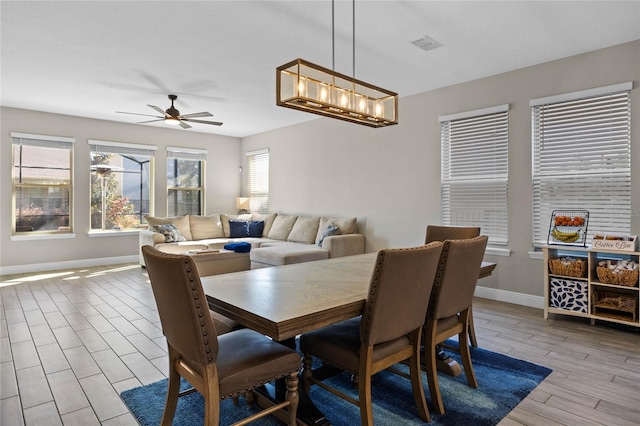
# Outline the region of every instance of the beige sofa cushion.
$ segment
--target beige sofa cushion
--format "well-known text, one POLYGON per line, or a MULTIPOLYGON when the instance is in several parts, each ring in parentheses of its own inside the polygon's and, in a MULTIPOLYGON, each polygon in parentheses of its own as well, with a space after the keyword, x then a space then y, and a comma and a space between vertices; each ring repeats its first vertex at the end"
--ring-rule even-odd
POLYGON ((148 215, 144 217, 149 226, 149 230, 153 230, 153 226, 167 224, 171 223, 175 225, 175 226, 185 238, 185 239, 189 241, 193 240, 193 238, 190 229, 189 216, 166 217, 162 218, 149 216, 148 215))
POLYGON ((285 215, 281 214, 277 214, 274 220, 268 235, 268 238, 279 240, 286 241, 297 219, 297 216, 285 215))
POLYGON ((307 217, 303 216, 299 216, 296 221, 290 233, 287 238, 287 241, 305 243, 310 244, 314 244, 317 236, 320 217, 318 216, 307 217))
POLYGON ((318 244, 322 236, 322 234, 329 224, 333 224, 338 227, 338 232, 335 234, 353 234, 357 233, 357 218, 355 217, 342 219, 338 218, 323 216, 320 220, 318 231, 316 236, 315 243, 318 244))
POLYGON ((219 214, 206 216, 192 215, 189 216, 190 229, 193 240, 201 240, 211 238, 224 238, 224 232, 221 220, 219 214))
POLYGON ((276 216, 276 213, 251 213, 251 221, 263 221, 264 223, 263 233, 263 237, 268 237, 269 232, 273 224, 273 222, 276 216))
POLYGON ((274 265, 283 265, 292 264, 325 259, 329 259, 329 252, 314 245, 310 245, 291 242, 276 242, 278 243, 267 244, 265 248, 262 246, 250 252, 251 261, 260 264, 255 266, 274 265))

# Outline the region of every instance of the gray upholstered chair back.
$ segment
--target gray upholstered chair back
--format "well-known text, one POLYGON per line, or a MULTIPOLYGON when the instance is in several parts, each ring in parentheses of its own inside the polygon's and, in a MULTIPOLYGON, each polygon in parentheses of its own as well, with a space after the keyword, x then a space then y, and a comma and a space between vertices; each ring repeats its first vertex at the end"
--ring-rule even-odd
POLYGON ((215 326, 211 317, 206 297, 203 290, 198 272, 192 259, 188 256, 163 253, 148 245, 141 247, 156 303, 163 331, 169 344, 183 356, 201 365, 206 365, 216 361, 218 350, 218 344, 215 326))
POLYGON ((446 240, 444 244, 428 312, 429 317, 439 319, 448 318, 466 309, 472 305, 473 296, 488 240, 488 236, 479 236, 471 239, 455 240, 446 240))
POLYGON ((421 247, 402 249, 386 249, 379 252, 371 279, 368 297, 365 306, 361 322, 361 341, 369 345, 373 345, 395 339, 408 334, 423 325, 431 293, 439 259, 443 244, 439 242, 435 242, 421 247))
POLYGON ((450 226, 428 225, 426 231, 425 244, 435 241, 440 241, 462 239, 470 239, 479 236, 481 231, 480 227, 468 227, 450 226))

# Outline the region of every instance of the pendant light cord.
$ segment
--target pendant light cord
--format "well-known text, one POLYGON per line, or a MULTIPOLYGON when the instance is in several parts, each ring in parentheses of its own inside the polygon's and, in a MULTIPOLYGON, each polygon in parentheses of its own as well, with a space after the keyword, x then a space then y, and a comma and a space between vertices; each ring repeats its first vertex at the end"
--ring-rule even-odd
POLYGON ((335 70, 335 13, 334 8, 335 8, 334 4, 334 0, 332 0, 332 68, 334 72, 335 70))
MULTIPOLYGON (((355 0, 352 0, 352 56, 353 54, 352 63, 352 70, 353 76, 355 79, 355 66, 356 62, 355 57, 355 0)), ((335 72, 335 0, 332 0, 332 68, 335 72)))

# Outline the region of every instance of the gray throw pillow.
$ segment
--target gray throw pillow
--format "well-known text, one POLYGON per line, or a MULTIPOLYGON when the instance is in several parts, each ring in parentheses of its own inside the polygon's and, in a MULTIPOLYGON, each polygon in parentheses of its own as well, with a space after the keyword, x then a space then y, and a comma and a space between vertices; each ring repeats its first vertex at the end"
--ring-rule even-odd
POLYGON ((186 241, 186 239, 173 223, 169 223, 171 224, 167 224, 157 225, 153 226, 153 230, 164 235, 166 243, 175 242, 179 242, 186 241))
POLYGON ((320 237, 318 244, 319 247, 322 247, 322 244, 325 238, 329 236, 334 235, 338 233, 339 229, 335 224, 331 223, 329 223, 325 229, 323 231, 320 237))

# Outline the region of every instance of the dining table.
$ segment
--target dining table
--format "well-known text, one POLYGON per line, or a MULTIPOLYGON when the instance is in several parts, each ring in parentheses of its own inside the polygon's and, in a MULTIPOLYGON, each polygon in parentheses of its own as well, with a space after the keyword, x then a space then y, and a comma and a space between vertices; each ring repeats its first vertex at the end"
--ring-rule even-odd
MULTIPOLYGON (((377 255, 373 252, 358 255, 243 271, 200 278, 211 309, 245 326, 295 348, 295 337, 303 333, 358 316, 362 313, 377 255)), ((325 425, 329 424, 304 393, 300 391, 301 401, 298 411, 301 424, 325 425)), ((479 279, 491 275, 497 264, 483 261, 479 274, 479 279)))

